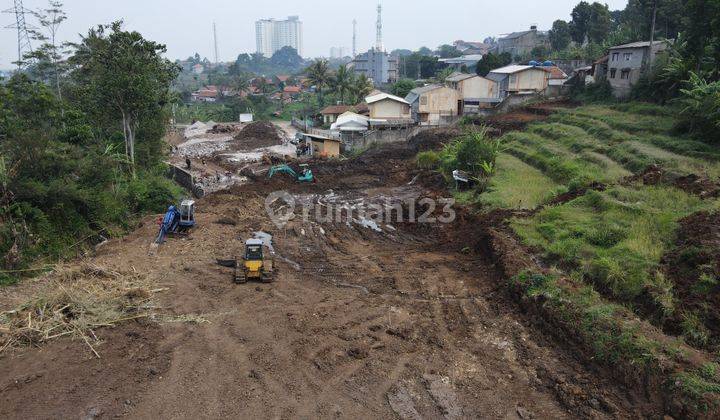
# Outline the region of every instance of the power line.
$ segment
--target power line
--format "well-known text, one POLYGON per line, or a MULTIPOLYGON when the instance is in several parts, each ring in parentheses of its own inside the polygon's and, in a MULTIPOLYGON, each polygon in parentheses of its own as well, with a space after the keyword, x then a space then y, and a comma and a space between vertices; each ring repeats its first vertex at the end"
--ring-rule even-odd
POLYGON ((32 52, 32 48, 26 22, 25 15, 32 12, 24 8, 22 0, 14 0, 14 6, 12 9, 4 10, 3 13, 14 14, 16 19, 15 24, 8 25, 6 28, 11 29, 17 29, 18 47, 18 59, 17 64, 19 69, 22 69, 24 65, 24 57, 28 54, 32 52))

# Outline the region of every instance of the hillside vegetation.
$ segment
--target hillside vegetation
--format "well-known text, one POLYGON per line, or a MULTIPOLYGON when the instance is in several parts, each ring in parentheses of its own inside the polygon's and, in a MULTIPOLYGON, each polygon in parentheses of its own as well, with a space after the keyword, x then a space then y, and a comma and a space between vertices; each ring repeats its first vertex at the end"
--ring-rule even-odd
MULTIPOLYGON (((720 307, 720 267, 717 236, 720 210, 720 148, 676 133, 675 109, 645 104, 631 103, 611 105, 593 105, 560 111, 543 122, 532 124, 523 132, 510 132, 501 138, 504 150, 498 159, 498 172, 479 201, 488 208, 534 211, 511 218, 510 227, 521 242, 540 255, 555 275, 522 276, 513 280, 512 287, 526 299, 536 300, 541 297, 542 306, 574 331, 595 353, 595 360, 656 368, 668 359, 686 362, 681 342, 712 354, 720 350, 720 307), (627 323, 634 315, 656 326, 679 341, 662 340, 641 324, 627 323)), ((696 366, 676 377, 672 384, 701 408, 708 408, 708 398, 720 390, 720 381, 711 357, 701 373, 696 366)))

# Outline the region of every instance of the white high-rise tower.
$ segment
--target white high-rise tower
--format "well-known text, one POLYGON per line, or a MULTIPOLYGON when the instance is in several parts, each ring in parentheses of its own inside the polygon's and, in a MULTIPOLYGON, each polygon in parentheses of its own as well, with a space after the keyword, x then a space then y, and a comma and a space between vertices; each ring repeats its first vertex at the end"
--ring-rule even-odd
POLYGON ((303 53, 303 30, 302 23, 297 16, 290 16, 287 20, 281 21, 270 19, 261 20, 256 22, 256 36, 257 52, 262 54, 267 57, 271 57, 275 52, 286 46, 294 48, 301 57, 303 53))

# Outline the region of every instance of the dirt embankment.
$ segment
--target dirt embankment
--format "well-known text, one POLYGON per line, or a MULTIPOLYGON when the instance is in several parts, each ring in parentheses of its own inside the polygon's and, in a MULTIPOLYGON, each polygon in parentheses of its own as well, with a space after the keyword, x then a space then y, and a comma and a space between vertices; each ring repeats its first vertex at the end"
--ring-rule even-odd
POLYGON ((674 291, 678 297, 678 307, 673 318, 666 321, 666 328, 677 335, 687 334, 698 346, 716 350, 720 344, 720 262, 720 213, 699 212, 681 220, 674 247, 663 258, 662 263, 666 274, 674 286, 674 291), (693 322, 697 325, 691 325, 695 331, 683 331, 683 323, 693 322))

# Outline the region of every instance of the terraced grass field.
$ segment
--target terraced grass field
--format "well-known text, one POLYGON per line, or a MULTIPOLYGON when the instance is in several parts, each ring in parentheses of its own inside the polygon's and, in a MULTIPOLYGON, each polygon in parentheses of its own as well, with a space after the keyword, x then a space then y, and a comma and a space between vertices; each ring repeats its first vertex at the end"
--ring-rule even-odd
POLYGON ((678 392, 703 406, 709 395, 719 396, 720 380, 716 363, 720 348, 720 250, 716 249, 720 203, 720 147, 675 133, 675 110, 648 104, 629 103, 613 105, 592 105, 558 111, 545 121, 533 123, 525 131, 507 133, 500 139, 506 148, 498 160, 498 170, 487 191, 480 196, 479 202, 493 209, 536 209, 529 217, 514 217, 509 224, 521 242, 539 255, 554 275, 516 278, 513 287, 520 288, 525 299, 538 299, 545 311, 555 311, 558 322, 563 323, 595 351, 597 360, 640 366, 661 365, 663 359, 683 360, 681 346, 692 346, 711 361, 700 369, 683 371, 673 379, 678 392), (637 317, 640 323, 631 327, 627 317, 637 317), (666 334, 659 338, 652 325, 666 334))

